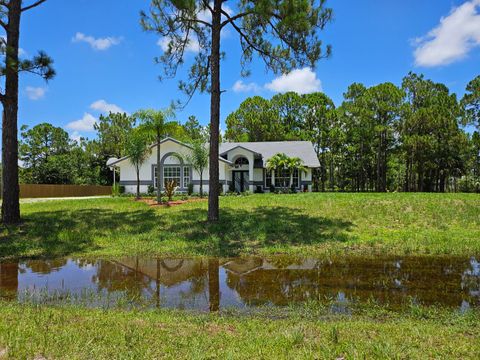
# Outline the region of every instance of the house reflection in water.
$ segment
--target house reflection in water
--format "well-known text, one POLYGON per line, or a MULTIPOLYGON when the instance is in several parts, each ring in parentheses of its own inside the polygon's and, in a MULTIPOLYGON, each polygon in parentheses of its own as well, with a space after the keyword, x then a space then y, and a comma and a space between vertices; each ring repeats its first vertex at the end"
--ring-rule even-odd
POLYGON ((163 306, 179 308, 204 308, 214 312, 219 310, 220 302, 220 294, 219 273, 220 263, 219 259, 157 259, 125 258, 117 261, 117 263, 128 269, 132 270, 134 274, 140 274, 150 280, 144 284, 144 288, 151 289, 154 285, 154 291, 148 291, 154 293, 158 307, 163 306))
POLYGON ((186 259, 151 259, 139 257, 127 257, 115 261, 101 260, 64 259, 51 261, 34 261, 0 264, 0 296, 4 299, 20 298, 24 292, 67 292, 80 295, 85 290, 93 291, 100 299, 121 298, 145 300, 149 306, 183 309, 195 309, 215 312, 228 307, 282 306, 310 300, 331 301, 333 312, 347 312, 352 302, 374 301, 394 307, 407 303, 412 300, 425 305, 438 304, 465 309, 480 306, 480 264, 476 258, 441 257, 366 258, 356 257, 334 259, 300 259, 285 257, 260 258, 252 257, 229 259, 200 258, 186 259))

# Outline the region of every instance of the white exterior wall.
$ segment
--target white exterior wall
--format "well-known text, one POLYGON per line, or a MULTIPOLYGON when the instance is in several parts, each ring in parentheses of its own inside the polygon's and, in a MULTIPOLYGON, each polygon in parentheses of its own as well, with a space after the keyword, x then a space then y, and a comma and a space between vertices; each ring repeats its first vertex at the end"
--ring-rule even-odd
MULTIPOLYGON (((312 191, 312 187, 311 183, 313 179, 312 178, 312 170, 311 168, 307 168, 307 171, 302 173, 301 177, 301 181, 309 181, 310 183, 308 186, 308 191, 310 192, 312 191)), ((303 186, 300 188, 303 189, 303 186)))
MULTIPOLYGON (((189 166, 187 159, 189 149, 186 147, 173 141, 166 141, 160 145, 160 157, 164 165, 173 165, 189 166), (183 160, 183 164, 174 156, 169 156, 164 159, 165 156, 171 153, 178 154, 183 160)), ((137 181, 135 168, 127 158, 115 165, 120 169, 120 182, 125 188, 126 193, 136 193, 136 181, 137 181)), ((140 169, 140 192, 144 193, 148 192, 148 186, 153 184, 152 172, 153 172, 152 166, 156 165, 157 161, 157 148, 153 147, 147 159, 140 169)), ((226 175, 230 166, 223 161, 219 161, 219 177, 221 182, 225 184, 226 175)), ((203 172, 203 183, 204 181, 203 191, 208 192, 209 188, 207 184, 209 177, 209 171, 208 167, 203 172)), ((199 183, 200 177, 199 173, 192 168, 191 171, 191 181, 199 183)), ((194 184, 194 192, 200 192, 200 184, 194 184)), ((224 191, 228 191, 228 185, 225 185, 224 191)))

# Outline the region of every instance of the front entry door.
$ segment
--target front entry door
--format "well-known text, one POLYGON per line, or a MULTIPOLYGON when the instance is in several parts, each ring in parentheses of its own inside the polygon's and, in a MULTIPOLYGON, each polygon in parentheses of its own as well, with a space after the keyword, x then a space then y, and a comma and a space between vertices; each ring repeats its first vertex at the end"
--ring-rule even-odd
POLYGON ((233 171, 233 175, 234 187, 236 192, 243 192, 247 190, 247 184, 249 177, 249 171, 233 171))

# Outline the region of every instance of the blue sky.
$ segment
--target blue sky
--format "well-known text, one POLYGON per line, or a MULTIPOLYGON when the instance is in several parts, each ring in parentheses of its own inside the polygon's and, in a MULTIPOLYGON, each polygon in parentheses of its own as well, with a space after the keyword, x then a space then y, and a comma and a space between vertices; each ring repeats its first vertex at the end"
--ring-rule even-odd
MULTIPOLYGON (((326 2, 334 11, 334 20, 321 35, 324 42, 333 45, 333 53, 330 59, 320 61, 315 69, 299 69, 282 77, 265 71, 265 66, 259 60, 252 63, 252 76, 243 80, 240 75, 238 39, 232 29, 222 40, 222 49, 228 54, 222 65, 221 78, 223 91, 221 113, 222 122, 245 98, 255 95, 270 97, 278 92, 297 89, 304 92, 322 90, 338 104, 342 102, 342 94, 351 82, 361 82, 369 86, 388 81, 398 84, 409 71, 422 73, 435 81, 444 83, 461 96, 467 83, 480 73, 480 0, 461 1, 427 0, 365 0, 361 1, 331 0, 326 2)), ((161 67, 153 63, 153 58, 162 54, 161 39, 153 34, 143 32, 139 24, 139 11, 147 8, 149 1, 116 0, 48 0, 45 4, 25 14, 22 19, 21 48, 25 55, 33 55, 38 50, 44 50, 54 59, 57 77, 48 83, 28 74, 21 77, 19 123, 31 126, 45 121, 64 128, 74 137, 81 135, 91 138, 95 135, 91 130, 93 123, 102 112, 121 109, 130 113, 142 108, 165 108, 172 100, 185 98, 177 89, 178 80, 187 74, 188 66, 182 68, 177 79, 160 82, 161 67)), ((209 121, 209 98, 207 94, 195 96, 186 108, 177 114, 177 119, 184 122, 192 113, 205 125, 209 121)), ((187 55, 187 63, 194 55, 195 45, 187 55)), ((235 1, 226 1, 227 5, 235 11, 235 1)))

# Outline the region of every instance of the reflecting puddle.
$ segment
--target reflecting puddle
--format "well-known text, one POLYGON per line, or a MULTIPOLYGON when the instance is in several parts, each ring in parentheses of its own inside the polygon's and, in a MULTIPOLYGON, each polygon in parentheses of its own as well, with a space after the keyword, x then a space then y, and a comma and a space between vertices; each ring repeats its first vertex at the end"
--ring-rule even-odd
POLYGON ((13 300, 43 302, 81 301, 88 306, 101 306, 117 303, 123 299, 156 307, 213 311, 229 308, 251 309, 260 306, 283 306, 305 302, 311 300, 330 301, 332 312, 349 313, 351 304, 374 301, 392 308, 412 302, 424 305, 439 305, 457 308, 462 311, 472 308, 480 308, 480 263, 476 257, 466 258, 427 258, 409 257, 387 258, 361 258, 357 257, 332 260, 322 259, 303 259, 284 257, 261 258, 253 257, 230 259, 152 259, 137 257, 129 257, 116 260, 90 260, 69 258, 43 261, 36 260, 0 264, 0 298, 13 300))

